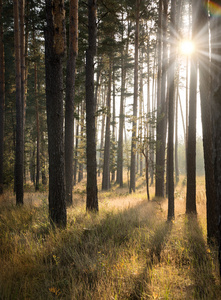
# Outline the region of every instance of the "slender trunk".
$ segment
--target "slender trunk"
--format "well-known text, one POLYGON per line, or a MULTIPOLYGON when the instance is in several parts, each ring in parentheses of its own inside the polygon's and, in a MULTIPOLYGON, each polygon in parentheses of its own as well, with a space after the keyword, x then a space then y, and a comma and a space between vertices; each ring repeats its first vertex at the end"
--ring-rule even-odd
POLYGON ((133 114, 132 133, 131 152, 131 156, 130 177, 130 188, 129 190, 131 194, 131 192, 135 192, 135 187, 136 181, 135 177, 136 163, 135 165, 136 157, 136 144, 137 124, 137 109, 138 89, 138 56, 139 36, 139 18, 140 12, 139 14, 140 6, 140 0, 136 0, 136 20, 135 41, 135 58, 134 79, 134 93, 133 114))
POLYGON ((108 84, 107 101, 106 107, 107 107, 106 126, 105 140, 104 155, 103 171, 102 186, 102 190, 109 190, 110 188, 110 118, 111 98, 111 89, 112 75, 112 71, 111 60, 109 57, 109 80, 108 84))
POLYGON ((177 83, 177 87, 176 100, 176 104, 175 108, 176 106, 175 119, 175 180, 177 185, 179 181, 179 174, 178 157, 178 100, 179 94, 178 87, 179 83, 177 83))
MULTIPOLYGON (((101 127, 101 131, 100 146, 100 150, 99 165, 98 176, 100 176, 101 168, 102 168, 103 156, 103 150, 104 140, 104 136, 105 120, 105 115, 106 114, 102 113, 101 127)), ((106 91, 105 93, 103 88, 102 97, 102 102, 103 106, 102 104, 103 107, 105 102, 105 97, 106 91)))
MULTIPOLYGON (((197 73, 198 63, 197 54, 193 54, 191 58, 191 67, 190 80, 189 103, 189 118, 187 150, 187 185, 186 206, 186 213, 192 213, 196 214, 196 112, 197 90, 197 73)), ((197 1, 192 1, 192 38, 194 39, 197 34, 197 21, 198 5, 197 1)))
MULTIPOLYGON (((74 123, 76 124, 76 131, 75 146, 74 164, 73 177, 73 184, 75 187, 77 180, 77 175, 78 159, 78 151, 79 135, 79 122, 74 123)), ((78 114, 79 112, 79 105, 78 107, 78 114)))
POLYGON ((98 206, 97 183, 97 174, 96 151, 96 137, 95 118, 95 114, 96 104, 94 94, 94 57, 96 53, 96 38, 97 34, 96 21, 96 0, 88 0, 88 48, 86 54, 86 122, 87 144, 87 150, 86 148, 87 156, 87 194, 86 209, 90 211, 98 211, 98 206))
POLYGON ((3 35, 3 31, 2 12, 2 0, 0 0, 0 194, 3 194, 3 163, 4 143, 4 120, 5 112, 4 114, 5 107, 4 109, 5 103, 5 81, 4 77, 5 73, 4 66, 4 52, 3 35))
POLYGON ((69 5, 69 53, 67 63, 66 89, 65 115, 65 169, 66 199, 66 204, 71 205, 73 201, 72 199, 73 179, 73 166, 74 144, 74 104, 75 82, 75 72, 76 58, 78 50, 78 0, 70 0, 69 5))
POLYGON ((15 54, 16 76, 16 149, 15 172, 15 180, 16 202, 17 205, 23 204, 23 197, 24 193, 23 186, 23 179, 24 157, 24 145, 23 120, 24 120, 23 116, 24 111, 23 108, 23 104, 21 94, 21 50, 20 45, 19 22, 19 9, 18 0, 14 0, 14 24, 15 46, 15 54))
POLYGON ((39 107, 37 91, 37 65, 35 62, 35 91, 36 115, 36 121, 37 139, 37 155, 36 172, 36 177, 35 190, 37 191, 39 190, 39 186, 40 170, 40 134, 39 117, 39 107))
POLYGON ((169 90, 168 123, 168 147, 167 168, 168 190, 168 220, 174 219, 174 147, 173 143, 174 137, 174 105, 175 89, 174 85, 175 73, 175 68, 176 46, 176 37, 174 33, 176 8, 175 2, 172 2, 171 9, 171 20, 170 29, 171 27, 170 36, 170 53, 169 64, 170 68, 169 79, 169 90))
POLYGON ((115 97, 116 88, 115 85, 115 76, 114 65, 113 67, 113 111, 112 128, 112 175, 111 180, 114 181, 115 181, 115 150, 115 126, 116 128, 115 119, 115 114, 116 110, 115 105, 116 104, 115 97))
POLYGON ((161 114, 162 107, 161 100, 161 89, 162 67, 162 0, 159 0, 159 10, 157 38, 157 64, 158 62, 157 71, 157 114, 156 135, 156 167, 155 188, 155 196, 158 197, 163 197, 164 195, 164 179, 162 176, 162 171, 164 167, 164 161, 163 164, 163 168, 161 163, 160 160, 164 159, 160 154, 160 150, 162 146, 162 137, 160 134, 160 125, 162 128, 162 124, 160 121, 162 117, 161 114))

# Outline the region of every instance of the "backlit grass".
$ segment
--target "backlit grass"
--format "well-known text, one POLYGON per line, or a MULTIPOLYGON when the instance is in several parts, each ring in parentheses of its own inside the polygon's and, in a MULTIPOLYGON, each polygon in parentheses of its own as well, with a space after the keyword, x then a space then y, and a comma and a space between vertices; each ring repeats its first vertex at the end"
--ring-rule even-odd
POLYGON ((26 194, 25 206, 21 208, 13 205, 13 198, 10 194, 10 204, 7 204, 6 194, 0 205, 0 299, 121 299, 221 299, 220 284, 218 272, 217 250, 206 245, 205 194, 202 183, 198 183, 197 194, 197 201, 198 217, 185 217, 185 186, 178 184, 176 191, 176 220, 171 223, 166 222, 167 210, 167 201, 163 199, 156 199, 149 202, 146 200, 145 187, 140 184, 140 188, 135 194, 128 194, 127 190, 114 186, 110 192, 99 192, 100 210, 99 215, 85 214, 85 199, 84 186, 80 185, 75 188, 74 205, 68 209, 68 225, 66 230, 52 229, 48 219, 48 207, 45 194, 26 194))

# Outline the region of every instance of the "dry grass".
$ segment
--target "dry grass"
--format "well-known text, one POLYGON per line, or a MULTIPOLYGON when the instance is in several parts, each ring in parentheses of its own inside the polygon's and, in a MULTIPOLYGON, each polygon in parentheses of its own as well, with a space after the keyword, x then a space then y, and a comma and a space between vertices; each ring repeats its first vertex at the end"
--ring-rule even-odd
MULTIPOLYGON (((185 216, 185 186, 181 182, 176 189, 176 220, 171 223, 166 222, 167 210, 167 200, 158 198, 147 203, 145 186, 140 178, 138 191, 131 195, 126 187, 120 190, 118 186, 113 186, 111 192, 99 192, 100 210, 99 215, 85 214, 85 182, 75 188, 74 199, 75 203, 68 211, 68 225, 66 230, 52 230, 48 220, 48 208, 46 198, 46 194, 30 192, 26 194, 25 205, 22 209, 14 206, 14 195, 7 193, 1 200, 0 225, 0 299, 8 300, 21 299, 135 299, 221 299, 221 293, 217 262, 217 252, 206 244, 205 195, 202 178, 198 178, 197 195, 197 204, 198 214, 197 218, 185 216)), ((153 187, 150 192, 153 198, 153 187)))

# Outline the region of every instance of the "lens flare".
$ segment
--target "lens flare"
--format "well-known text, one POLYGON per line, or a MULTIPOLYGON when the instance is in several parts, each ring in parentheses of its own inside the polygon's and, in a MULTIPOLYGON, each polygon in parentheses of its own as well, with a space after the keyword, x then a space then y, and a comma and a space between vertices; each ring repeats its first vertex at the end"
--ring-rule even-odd
POLYGON ((180 42, 180 50, 181 54, 187 55, 191 55, 194 52, 195 48, 194 43, 192 41, 188 40, 184 40, 180 42))
POLYGON ((216 16, 221 16, 221 5, 218 4, 213 1, 209 1, 209 4, 206 0, 207 5, 206 3, 205 5, 211 15, 216 16))

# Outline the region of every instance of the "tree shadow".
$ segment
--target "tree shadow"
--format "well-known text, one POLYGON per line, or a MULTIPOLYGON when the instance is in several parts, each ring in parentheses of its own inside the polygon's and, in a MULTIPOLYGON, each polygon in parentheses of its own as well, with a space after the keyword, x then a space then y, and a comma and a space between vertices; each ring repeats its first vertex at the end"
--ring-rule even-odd
POLYGON ((196 215, 188 215, 185 225, 185 233, 187 240, 187 249, 189 258, 191 277, 193 283, 187 291, 187 298, 200 299, 221 299, 220 286, 217 286, 216 281, 214 274, 214 258, 211 256, 213 255, 209 248, 206 246, 206 242, 203 236, 202 228, 199 224, 196 215))
MULTIPOLYGON (((132 273, 128 272, 123 279, 121 278, 119 283, 115 283, 116 294, 118 290, 118 285, 122 285, 131 282, 130 291, 120 292, 119 299, 129 299, 134 300, 143 298, 143 293, 151 295, 148 286, 151 281, 150 274, 153 264, 160 262, 162 252, 168 236, 172 228, 172 223, 163 221, 154 225, 153 231, 152 223, 156 216, 151 210, 152 204, 146 201, 142 201, 136 205, 127 209, 113 213, 107 213, 105 218, 99 223, 91 224, 91 227, 86 228, 82 231, 78 241, 75 245, 76 252, 67 252, 65 249, 65 259, 61 262, 63 266, 71 264, 75 277, 81 278, 92 294, 95 291, 100 279, 101 270, 104 278, 108 278, 108 276, 105 264, 109 264, 114 267, 118 264, 122 251, 127 251, 128 247, 133 243, 137 254, 141 256, 143 261, 142 266, 137 273, 132 273), (85 261, 81 264, 78 253, 84 253, 85 261), (150 213, 145 220, 144 214, 150 210, 150 213)), ((87 299, 86 292, 82 290, 82 294, 77 296, 87 299)), ((64 248, 69 249, 69 246, 66 244, 64 248)), ((127 268, 126 263, 122 268, 127 268)), ((61 256, 58 252, 55 256, 61 256)))

